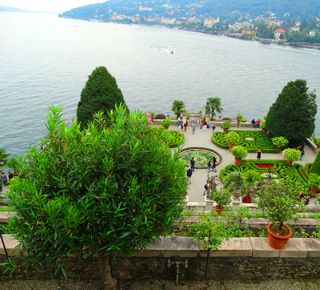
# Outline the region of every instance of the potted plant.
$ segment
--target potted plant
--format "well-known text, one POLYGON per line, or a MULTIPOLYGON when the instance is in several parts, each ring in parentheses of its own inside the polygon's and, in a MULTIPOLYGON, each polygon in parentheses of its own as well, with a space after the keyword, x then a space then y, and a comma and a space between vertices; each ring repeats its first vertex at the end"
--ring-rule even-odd
POLYGON ((222 182, 223 184, 224 189, 231 191, 229 192, 233 192, 236 190, 240 190, 243 194, 248 185, 245 180, 245 179, 244 175, 240 172, 234 171, 232 171, 225 176, 222 182))
POLYGON ((163 119, 161 122, 161 124, 164 128, 168 130, 169 127, 171 123, 171 120, 169 119, 163 119))
POLYGON ((266 121, 264 120, 262 120, 260 124, 260 126, 262 129, 264 134, 268 133, 267 132, 266 128, 265 130, 265 125, 266 121))
POLYGON ((290 165, 291 166, 293 162, 299 160, 301 156, 301 151, 296 149, 291 148, 287 148, 284 153, 284 156, 287 160, 288 165, 290 165))
POLYGON ((237 122, 237 127, 241 126, 240 125, 240 121, 244 118, 243 117, 241 114, 237 114, 236 118, 237 122))
POLYGON ((156 112, 153 111, 149 114, 151 114, 151 121, 153 121, 155 116, 156 116, 156 112))
POLYGON ((308 179, 308 183, 310 187, 310 190, 312 194, 316 194, 318 192, 320 184, 320 176, 318 174, 314 173, 310 173, 308 179))
POLYGON ((318 150, 320 147, 320 138, 318 138, 314 137, 313 140, 313 141, 317 147, 318 150))
POLYGON ((190 117, 190 114, 188 113, 187 112, 186 117, 189 121, 190 117))
POLYGON ((247 156, 248 152, 246 148, 242 146, 235 146, 231 149, 231 153, 235 158, 235 163, 236 165, 240 165, 241 164, 241 160, 247 156))
POLYGON ((227 141, 229 145, 229 149, 231 149, 238 143, 240 138, 238 134, 236 132, 232 131, 228 133, 225 136, 227 141))
POLYGON ((221 187, 221 189, 213 191, 211 193, 211 199, 217 203, 217 204, 215 207, 215 211, 220 215, 223 210, 224 210, 224 206, 230 203, 232 194, 231 193, 228 189, 222 189, 221 187))
POLYGON ((283 223, 292 219, 299 219, 296 215, 302 208, 304 206, 297 197, 300 191, 300 187, 288 179, 283 179, 281 180, 271 180, 268 185, 265 186, 263 193, 259 193, 259 198, 258 207, 262 209, 263 213, 266 214, 270 222, 267 228, 269 236, 269 243, 271 247, 278 250, 283 249, 288 240, 292 235, 291 229, 283 223))
POLYGON ((254 186, 257 181, 259 181, 259 183, 262 179, 261 174, 257 171, 253 169, 250 169, 246 171, 243 175, 245 177, 245 181, 246 181, 248 185, 248 190, 249 188, 249 186, 254 186))
POLYGON ((222 130, 223 128, 224 133, 227 133, 231 126, 231 120, 224 120, 222 124, 221 125, 222 130))
POLYGON ((272 137, 272 142, 274 146, 276 146, 278 151, 281 151, 281 148, 286 146, 289 142, 285 137, 274 137, 273 139, 272 137))

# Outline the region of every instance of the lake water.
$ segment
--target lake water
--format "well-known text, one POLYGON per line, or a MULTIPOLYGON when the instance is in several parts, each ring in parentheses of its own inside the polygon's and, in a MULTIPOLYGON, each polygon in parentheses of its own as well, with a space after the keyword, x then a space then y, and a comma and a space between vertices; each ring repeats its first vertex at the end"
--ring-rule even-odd
MULTIPOLYGON (((75 118, 81 91, 93 69, 104 65, 115 78, 129 108, 172 115, 171 106, 174 100, 184 100, 188 111, 196 111, 204 106, 208 97, 220 97, 222 104, 224 117, 234 118, 237 113, 241 113, 246 119, 263 118, 287 82, 300 78, 307 80, 309 88, 318 92, 318 105, 320 111, 320 84, 319 80, 320 64, 320 51, 316 50, 264 44, 224 37, 153 26, 149 27, 108 23, 88 22, 79 20, 63 19, 54 14, 10 13, 0 13, 0 93, 1 97, 0 114, 0 146, 13 155, 26 153, 29 147, 35 144, 46 134, 45 119, 48 110, 47 105, 62 105, 65 119, 75 118), (169 54, 169 49, 175 50, 174 54, 169 54)), ((320 124, 318 119, 316 133, 320 135, 320 124)))

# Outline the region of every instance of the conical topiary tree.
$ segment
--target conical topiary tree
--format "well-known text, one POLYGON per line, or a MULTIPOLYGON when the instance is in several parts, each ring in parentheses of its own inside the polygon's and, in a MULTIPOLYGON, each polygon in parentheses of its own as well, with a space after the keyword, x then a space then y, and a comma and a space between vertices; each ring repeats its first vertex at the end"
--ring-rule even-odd
MULTIPOLYGON (((81 97, 77 109, 77 116, 78 122, 81 122, 81 128, 86 127, 89 121, 93 121, 93 116, 96 112, 101 111, 107 116, 108 111, 115 109, 115 105, 121 103, 125 105, 125 102, 121 91, 118 87, 115 79, 108 71, 106 67, 101 66, 94 69, 81 93, 81 97)), ((108 120, 106 120, 106 125, 110 126, 108 120)))
POLYGON ((316 158, 314 162, 311 166, 310 169, 310 173, 315 173, 319 175, 320 177, 320 153, 319 153, 320 151, 318 151, 316 158))
POLYGON ((305 80, 298 79, 298 80, 289 82, 283 89, 276 101, 270 108, 266 118, 265 128, 272 137, 277 137, 282 136, 289 140, 289 146, 295 148, 299 146, 303 146, 305 142, 305 138, 310 137, 313 132, 314 132, 315 126, 314 122, 317 111, 316 96, 313 92, 308 92, 307 84, 305 80))

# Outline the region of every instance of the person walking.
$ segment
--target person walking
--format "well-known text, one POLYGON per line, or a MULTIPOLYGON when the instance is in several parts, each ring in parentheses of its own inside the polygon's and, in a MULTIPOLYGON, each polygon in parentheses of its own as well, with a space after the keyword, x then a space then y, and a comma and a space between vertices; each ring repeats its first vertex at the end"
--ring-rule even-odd
POLYGON ((205 183, 204 188, 205 190, 203 195, 206 196, 207 195, 208 196, 209 183, 205 183))
POLYGON ((211 165, 211 161, 210 159, 207 165, 208 167, 208 171, 212 170, 211 169, 212 163, 211 165))
POLYGON ((184 129, 183 122, 184 121, 181 121, 180 126, 182 133, 183 131, 183 127, 184 129))
POLYGON ((216 157, 213 157, 212 169, 213 168, 215 170, 217 162, 217 161, 216 157))
POLYGON ((214 133, 216 126, 214 123, 212 126, 212 130, 214 133))
POLYGON ((7 186, 7 177, 4 173, 3 171, 1 175, 0 174, 1 181, 2 181, 4 186, 7 186))
POLYGON ((186 122, 184 124, 184 131, 186 132, 187 131, 188 121, 186 119, 186 122))
POLYGON ((179 117, 178 120, 178 127, 180 127, 180 124, 182 120, 181 121, 181 117, 179 117))
POLYGON ((191 167, 188 167, 187 174, 188 180, 188 184, 192 184, 191 183, 192 170, 191 167))
POLYGON ((195 170, 195 161, 193 156, 191 160, 190 159, 191 168, 194 173, 195 170))
POLYGON ((205 131, 207 127, 207 122, 208 121, 204 120, 203 127, 203 131, 205 131))
POLYGON ((211 128, 210 127, 210 119, 207 123, 207 129, 211 128))
POLYGON ((256 127, 256 122, 253 118, 251 122, 253 126, 255 129, 256 127))
POLYGON ((259 130, 260 127, 260 123, 261 123, 259 118, 256 122, 256 125, 259 130))
POLYGON ((196 130, 195 122, 193 122, 191 126, 192 130, 192 134, 195 134, 195 128, 196 130))
POLYGON ((257 154, 257 160, 260 160, 261 158, 262 151, 260 149, 256 152, 257 154))

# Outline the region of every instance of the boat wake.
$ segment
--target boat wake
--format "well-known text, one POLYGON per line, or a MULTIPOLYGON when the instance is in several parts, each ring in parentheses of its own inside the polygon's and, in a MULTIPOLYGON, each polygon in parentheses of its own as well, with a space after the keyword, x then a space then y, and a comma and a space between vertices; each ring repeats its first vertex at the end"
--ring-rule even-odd
POLYGON ((159 49, 168 53, 173 54, 177 52, 173 50, 168 48, 161 48, 159 49))

